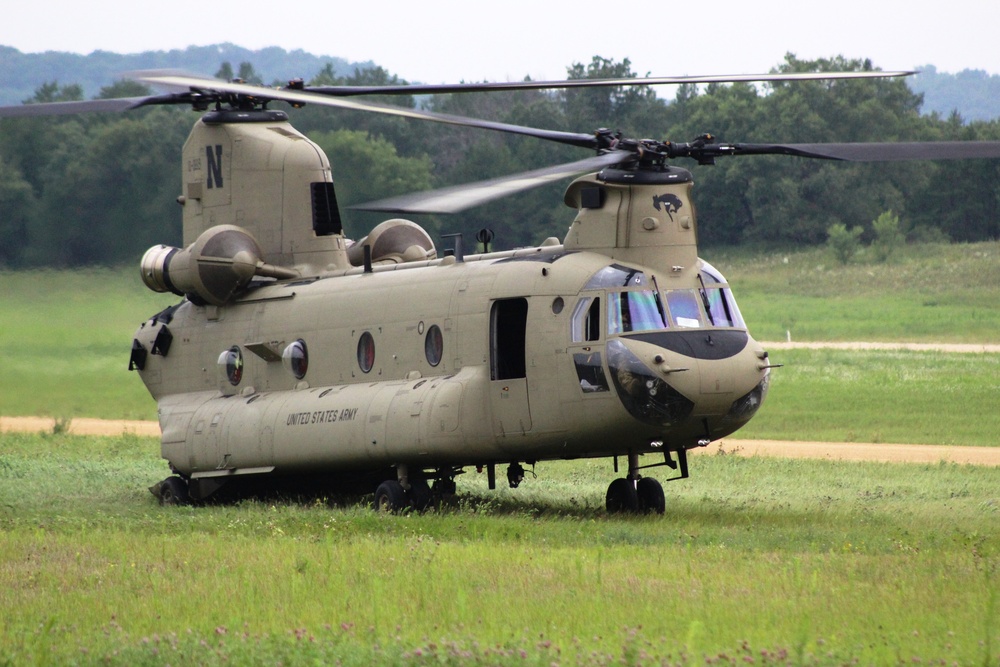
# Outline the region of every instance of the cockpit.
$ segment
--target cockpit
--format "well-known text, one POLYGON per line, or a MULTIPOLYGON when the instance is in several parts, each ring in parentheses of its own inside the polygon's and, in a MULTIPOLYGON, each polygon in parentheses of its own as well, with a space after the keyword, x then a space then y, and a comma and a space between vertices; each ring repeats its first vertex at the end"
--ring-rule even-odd
MULTIPOLYGON (((725 277, 711 265, 702 261, 693 286, 689 279, 684 288, 670 288, 677 281, 616 264, 601 268, 587 283, 573 310, 570 333, 573 344, 573 360, 582 393, 595 396, 614 391, 635 419, 663 428, 683 423, 692 413, 695 397, 730 395, 734 388, 733 367, 724 361, 742 353, 750 337, 725 277), (696 368, 697 383, 684 382, 682 374, 696 368), (671 368, 663 365, 668 358, 682 361, 671 368), (654 358, 649 351, 650 344, 661 350, 654 358), (606 356, 606 372, 602 353, 606 356)), ((759 406, 767 389, 766 373, 749 392, 725 406, 721 422, 713 422, 714 433, 747 420, 759 406)))

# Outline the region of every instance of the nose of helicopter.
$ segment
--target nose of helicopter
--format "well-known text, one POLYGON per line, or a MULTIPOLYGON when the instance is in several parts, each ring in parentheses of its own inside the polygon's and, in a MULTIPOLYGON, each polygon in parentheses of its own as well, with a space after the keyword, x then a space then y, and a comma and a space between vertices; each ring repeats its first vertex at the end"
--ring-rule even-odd
POLYGON ((744 331, 702 331, 693 332, 656 332, 612 339, 607 342, 608 366, 613 383, 620 399, 630 414, 642 423, 664 427, 678 427, 690 420, 704 424, 713 439, 727 435, 748 422, 756 413, 767 394, 770 368, 765 350, 744 331))

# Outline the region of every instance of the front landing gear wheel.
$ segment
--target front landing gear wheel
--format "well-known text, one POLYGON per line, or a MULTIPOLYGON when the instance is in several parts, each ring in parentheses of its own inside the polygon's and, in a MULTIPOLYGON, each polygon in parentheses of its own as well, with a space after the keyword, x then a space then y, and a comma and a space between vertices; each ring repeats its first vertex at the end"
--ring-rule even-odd
POLYGON ((636 488, 639 506, 639 510, 644 513, 649 513, 664 514, 665 510, 665 498, 662 486, 656 479, 645 477, 638 480, 636 488))
POLYGON ((624 478, 620 478, 614 480, 609 486, 606 496, 606 506, 608 513, 612 514, 625 513, 635 513, 639 511, 639 499, 635 485, 632 480, 624 478))
POLYGON ((188 504, 190 501, 187 483, 181 478, 177 476, 171 476, 154 485, 150 490, 159 500, 160 505, 167 506, 188 504))
POLYGON ((375 493, 374 508, 377 512, 392 513, 398 513, 409 506, 408 500, 405 491, 400 483, 395 480, 388 480, 379 485, 375 493))

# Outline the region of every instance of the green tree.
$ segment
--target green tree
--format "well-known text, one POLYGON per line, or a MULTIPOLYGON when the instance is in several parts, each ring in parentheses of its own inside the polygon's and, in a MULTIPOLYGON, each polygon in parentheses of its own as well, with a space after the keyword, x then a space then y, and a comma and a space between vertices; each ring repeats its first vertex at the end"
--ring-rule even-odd
POLYGON ((24 101, 25 104, 62 102, 71 101, 78 101, 83 99, 83 90, 81 86, 77 84, 71 84, 60 86, 57 81, 53 80, 42 85, 37 89, 32 97, 24 101))
MULTIPOLYGON (((837 222, 849 227, 864 224, 888 208, 907 216, 908 208, 933 178, 934 167, 913 163, 852 163, 782 157, 751 157, 719 160, 715 167, 695 170, 702 240, 710 244, 755 241, 771 243, 816 244, 824 242, 828 228, 837 222)), ((913 94, 899 78, 784 82, 756 86, 748 84, 709 85, 703 94, 687 89, 679 91, 680 99, 668 109, 673 137, 687 138, 708 132, 727 142, 795 143, 910 140, 929 139, 931 122, 919 116, 920 96, 913 94)), ((871 61, 840 58, 804 61, 789 53, 779 72, 872 70, 871 61)))
MULTIPOLYGON (((432 180, 430 159, 423 157, 414 158, 399 156, 393 144, 383 138, 373 137, 366 132, 351 130, 337 130, 315 133, 310 137, 328 154, 339 205, 344 219, 346 232, 358 239, 379 221, 385 218, 385 214, 347 210, 350 205, 402 194, 430 189, 432 180)), ((431 233, 437 232, 432 223, 427 230, 431 233)))
MULTIPOLYGON (((570 88, 563 90, 562 95, 568 127, 575 131, 587 132, 604 127, 614 130, 620 130, 628 136, 639 138, 658 136, 664 129, 660 123, 664 105, 651 87, 630 85, 594 88, 570 88)), ((618 62, 595 55, 589 64, 574 63, 568 70, 568 79, 625 79, 637 77, 628 58, 618 62)))
POLYGON ((126 79, 120 79, 112 84, 101 88, 97 98, 102 99, 141 97, 149 96, 153 94, 151 88, 139 82, 126 79))
POLYGON ((220 64, 219 69, 215 72, 214 77, 224 81, 230 81, 235 78, 235 74, 230 62, 225 61, 220 64))
POLYGON ((901 230, 899 217, 890 210, 882 213, 872 223, 874 238, 871 245, 878 262, 886 262, 894 252, 904 244, 905 236, 901 230))
POLYGON ((829 227, 827 231, 828 237, 827 245, 833 252, 836 258, 842 265, 847 265, 856 254, 860 246, 860 238, 863 231, 861 227, 854 227, 849 230, 843 223, 835 223, 829 227))
POLYGON ((130 116, 109 118, 85 130, 79 125, 63 127, 61 146, 52 155, 52 166, 44 175, 37 219, 32 227, 30 251, 25 258, 31 263, 64 266, 136 262, 147 248, 158 243, 180 244, 180 210, 175 201, 180 189, 180 160, 181 148, 190 120, 176 109, 152 109, 130 116))
POLYGON ((252 63, 244 61, 240 63, 236 79, 237 78, 247 84, 254 85, 263 85, 263 79, 261 75, 257 73, 252 63))
POLYGON ((32 187, 23 177, 19 169, 6 163, 0 155, 0 268, 19 266, 22 262, 30 225, 34 217, 35 199, 32 187))

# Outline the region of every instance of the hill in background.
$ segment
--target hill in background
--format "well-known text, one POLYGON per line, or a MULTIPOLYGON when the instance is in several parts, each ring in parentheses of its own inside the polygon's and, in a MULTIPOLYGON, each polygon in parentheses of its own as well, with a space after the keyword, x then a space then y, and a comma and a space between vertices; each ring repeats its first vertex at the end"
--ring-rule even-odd
POLYGON ((911 90, 924 95, 923 113, 938 112, 943 118, 948 116, 956 110, 965 121, 986 121, 1000 118, 1000 76, 990 75, 986 71, 966 69, 956 74, 938 72, 933 65, 929 64, 918 68, 921 73, 911 78, 909 83, 911 90))
POLYGON ((102 88, 119 79, 124 72, 152 69, 175 69, 198 75, 213 76, 223 62, 230 62, 235 69, 241 62, 249 62, 270 81, 270 77, 313 77, 329 63, 336 75, 351 75, 355 68, 368 69, 377 66, 372 61, 353 62, 337 57, 312 55, 301 50, 287 51, 278 47, 251 50, 229 43, 208 46, 195 46, 167 51, 150 51, 137 54, 119 54, 98 50, 86 56, 65 52, 23 53, 11 47, 0 46, 0 105, 17 104, 33 96, 36 89, 44 83, 55 81, 62 85, 77 84, 82 85, 86 99, 96 96, 102 88))
MULTIPOLYGON (((300 76, 307 80, 330 63, 335 74, 341 76, 351 75, 356 69, 368 69, 378 65, 372 61, 354 62, 335 56, 317 56, 301 50, 287 51, 279 47, 251 50, 229 43, 164 51, 151 51, 138 54, 121 54, 99 51, 86 55, 50 51, 43 53, 23 53, 11 47, 0 46, 0 105, 16 104, 31 97, 41 84, 56 81, 61 84, 81 84, 87 98, 96 96, 102 87, 111 84, 124 72, 147 69, 176 69, 212 77, 223 62, 230 62, 234 68, 243 62, 250 62, 266 79, 300 76)), ((965 122, 1000 118, 1000 77, 981 70, 964 70, 956 74, 938 72, 934 65, 928 64, 917 68, 921 73, 907 80, 911 90, 924 95, 923 114, 937 113, 945 118, 956 110, 965 122)))

